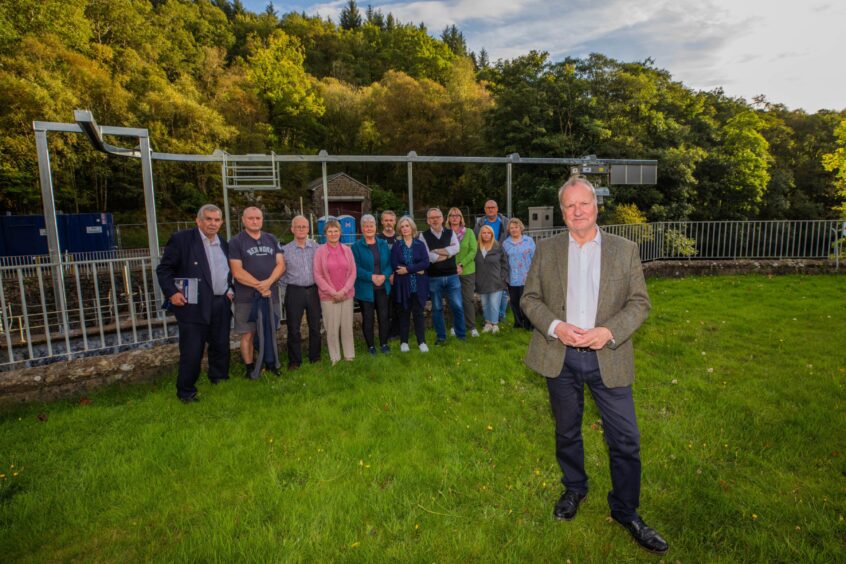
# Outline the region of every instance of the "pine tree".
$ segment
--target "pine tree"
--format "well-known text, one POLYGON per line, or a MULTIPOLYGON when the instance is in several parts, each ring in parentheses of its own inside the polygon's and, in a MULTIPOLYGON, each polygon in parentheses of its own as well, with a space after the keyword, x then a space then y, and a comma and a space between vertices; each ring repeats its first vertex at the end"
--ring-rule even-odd
POLYGON ((339 22, 340 27, 347 30, 351 30, 360 28, 362 24, 362 16, 355 0, 349 0, 347 4, 340 13, 339 22))

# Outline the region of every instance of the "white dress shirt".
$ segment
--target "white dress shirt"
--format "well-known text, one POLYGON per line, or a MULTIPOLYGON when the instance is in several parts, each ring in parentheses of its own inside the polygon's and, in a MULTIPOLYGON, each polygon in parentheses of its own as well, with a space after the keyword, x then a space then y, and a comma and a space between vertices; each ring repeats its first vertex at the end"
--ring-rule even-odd
POLYGON ((214 295, 218 296, 225 295, 229 289, 228 281, 228 277, 230 270, 228 262, 220 244, 220 239, 217 234, 211 240, 201 233, 201 238, 203 242, 205 252, 209 265, 212 278, 212 286, 214 295))
MULTIPOLYGON (((451 231, 451 236, 449 244, 444 248, 447 252, 447 258, 455 256, 460 251, 460 243, 454 231, 451 231)), ((428 246, 422 232, 418 235, 418 239, 423 242, 426 247, 430 262, 437 262, 442 257, 439 253, 429 250, 428 246)), ((439 241, 444 235, 444 229, 438 232, 430 228, 429 231, 431 231, 439 241)))
MULTIPOLYGON (((591 329, 595 327, 598 302, 601 267, 601 231, 597 228, 595 237, 581 245, 577 243, 570 233, 569 237, 567 294, 566 301, 566 322, 582 329, 591 329)), ((562 320, 556 319, 550 325, 548 331, 549 337, 555 337, 555 329, 562 320)))

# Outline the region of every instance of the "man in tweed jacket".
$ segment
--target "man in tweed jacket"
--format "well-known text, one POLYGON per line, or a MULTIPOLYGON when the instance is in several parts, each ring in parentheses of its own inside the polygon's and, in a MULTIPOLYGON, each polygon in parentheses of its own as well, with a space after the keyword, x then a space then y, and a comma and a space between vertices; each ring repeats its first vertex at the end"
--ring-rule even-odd
POLYGON ((650 305, 637 245, 627 240, 602 231, 596 224, 598 210, 594 188, 585 178, 573 177, 559 189, 559 200, 568 232, 539 243, 527 279, 520 306, 535 327, 526 357, 527 366, 546 377, 550 400, 556 423, 556 455, 563 474, 564 493, 555 506, 554 517, 564 520, 573 519, 588 490, 581 430, 585 384, 589 388, 602 416, 604 433, 609 449, 612 485, 608 498, 612 518, 626 528, 641 547, 656 553, 664 554, 669 546, 655 530, 647 526, 638 514, 641 475, 640 440, 631 388, 634 378, 633 334, 648 316, 650 305))

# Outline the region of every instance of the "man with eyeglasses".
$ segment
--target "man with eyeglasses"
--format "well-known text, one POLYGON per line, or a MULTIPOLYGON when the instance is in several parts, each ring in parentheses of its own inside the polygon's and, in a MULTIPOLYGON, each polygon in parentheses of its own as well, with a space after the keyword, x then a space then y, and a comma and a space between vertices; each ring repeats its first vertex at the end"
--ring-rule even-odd
POLYGON ((288 370, 296 370, 302 363, 302 342, 301 327, 303 315, 306 315, 309 333, 308 354, 309 362, 319 362, 321 347, 320 330, 321 307, 313 273, 314 256, 318 246, 316 242, 309 238, 309 220, 302 215, 298 215, 292 219, 291 229, 295 239, 282 247, 285 259, 286 270, 281 280, 285 293, 284 303, 287 332, 288 370))
POLYGON ((428 270, 429 280, 429 288, 432 304, 432 317, 436 335, 436 346, 444 345, 446 340, 446 329, 443 311, 443 298, 445 294, 452 313, 456 338, 460 340, 466 339, 466 328, 462 302, 461 287, 455 257, 461 246, 454 232, 443 225, 444 217, 440 209, 430 208, 427 213, 427 222, 431 228, 420 233, 419 238, 427 246, 430 262, 428 270))

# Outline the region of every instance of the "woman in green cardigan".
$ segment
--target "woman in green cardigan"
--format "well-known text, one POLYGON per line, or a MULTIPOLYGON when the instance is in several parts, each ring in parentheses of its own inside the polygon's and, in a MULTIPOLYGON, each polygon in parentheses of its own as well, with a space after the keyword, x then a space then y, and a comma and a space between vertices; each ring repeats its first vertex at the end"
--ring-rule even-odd
POLYGON ((476 311, 474 295, 475 281, 475 258, 477 251, 477 239, 472 229, 466 229, 463 215, 460 209, 453 207, 448 212, 448 226, 456 235, 460 243, 459 251, 455 258, 461 283, 462 301, 467 332, 474 337, 478 337, 479 333, 475 325, 476 311))

